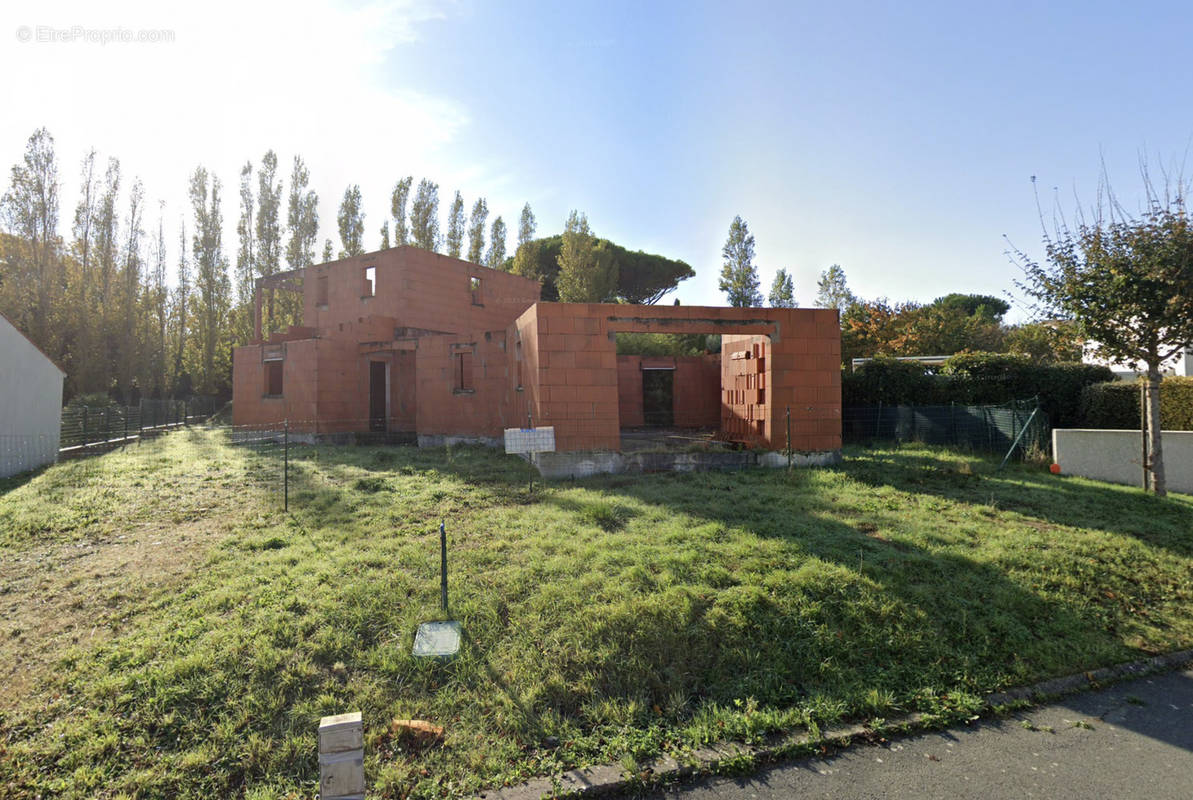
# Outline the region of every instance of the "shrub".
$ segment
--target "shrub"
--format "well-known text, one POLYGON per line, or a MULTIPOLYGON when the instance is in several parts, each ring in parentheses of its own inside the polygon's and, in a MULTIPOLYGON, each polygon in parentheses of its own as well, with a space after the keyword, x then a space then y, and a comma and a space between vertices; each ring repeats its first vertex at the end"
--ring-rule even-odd
POLYGON ((924 365, 916 362, 899 361, 893 358, 878 357, 857 367, 854 372, 844 374, 842 382, 842 397, 844 405, 859 405, 934 404, 949 401, 942 396, 939 378, 928 374, 924 365))
MULTIPOLYGON (((1080 407, 1081 424, 1090 428, 1119 429, 1139 429, 1141 425, 1140 404, 1140 382, 1115 381, 1087 386, 1082 393, 1080 407)), ((1193 430, 1193 377, 1165 377, 1161 385, 1161 423, 1165 430, 1193 430)))
POLYGON ((1026 356, 1011 354, 965 353, 953 356, 944 363, 939 376, 930 375, 924 365, 887 359, 876 359, 860 366, 856 372, 843 378, 843 404, 848 405, 908 404, 926 405, 956 403, 963 405, 989 405, 1038 397, 1053 427, 1073 427, 1082 419, 1082 391, 1088 385, 1113 380, 1113 373, 1109 368, 1078 363, 1035 364, 1026 356))

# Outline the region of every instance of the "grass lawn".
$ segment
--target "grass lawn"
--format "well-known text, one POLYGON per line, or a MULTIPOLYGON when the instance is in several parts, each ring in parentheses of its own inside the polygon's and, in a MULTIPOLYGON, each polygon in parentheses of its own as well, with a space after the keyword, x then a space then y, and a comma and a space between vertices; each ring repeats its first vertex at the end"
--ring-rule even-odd
POLYGON ((0 487, 0 796, 312 797, 317 789, 316 726, 322 715, 361 709, 366 724, 366 769, 376 797, 458 796, 579 765, 637 761, 721 739, 749 740, 839 720, 889 717, 906 711, 964 712, 991 690, 1193 645, 1193 500, 1179 495, 1160 502, 1133 489, 1084 481, 932 449, 854 450, 837 469, 608 477, 527 488, 528 468, 519 460, 482 449, 296 447, 289 516, 281 512, 274 463, 229 445, 223 432, 189 429, 133 449, 60 465, 0 487), (446 520, 451 549, 452 610, 467 632, 461 656, 446 665, 416 661, 409 654, 416 624, 438 616, 438 520, 446 520), (388 732, 393 718, 425 718, 446 727, 444 746, 419 751, 388 732))

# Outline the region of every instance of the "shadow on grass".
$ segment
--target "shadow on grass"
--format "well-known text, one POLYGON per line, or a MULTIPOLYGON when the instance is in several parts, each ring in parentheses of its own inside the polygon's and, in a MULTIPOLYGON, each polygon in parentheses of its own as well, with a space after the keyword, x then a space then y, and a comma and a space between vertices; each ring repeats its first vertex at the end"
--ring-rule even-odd
POLYGON ((914 452, 871 451, 856 454, 842 470, 852 478, 875 487, 887 486, 901 491, 933 495, 953 501, 975 504, 995 504, 999 510, 1012 511, 1050 525, 1077 527, 1130 536, 1151 545, 1161 546, 1181 556, 1193 556, 1193 497, 1173 494, 1162 500, 1132 487, 1081 481, 1021 465, 1010 466, 1004 471, 996 471, 994 461, 985 457, 966 460, 979 466, 971 475, 942 464, 940 458, 914 452))

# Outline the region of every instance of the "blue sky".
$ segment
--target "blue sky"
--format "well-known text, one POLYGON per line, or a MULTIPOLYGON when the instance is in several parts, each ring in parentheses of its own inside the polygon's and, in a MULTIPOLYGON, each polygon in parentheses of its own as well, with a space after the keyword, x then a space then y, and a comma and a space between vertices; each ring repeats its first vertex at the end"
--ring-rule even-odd
POLYGON ((1193 137, 1188 57, 1193 15, 1185 4, 1007 3, 393 2, 342 4, 305 0, 275 7, 216 2, 196 11, 155 5, 19 4, 2 12, 4 25, 82 25, 169 28, 177 35, 167 44, 21 44, 0 28, 0 67, 42 76, 15 96, 0 127, 0 154, 14 162, 33 127, 47 123, 58 139, 69 209, 78 161, 88 145, 119 156, 167 206, 171 226, 183 213, 184 176, 200 162, 220 173, 227 190, 225 250, 234 253, 234 190, 239 164, 273 146, 286 164, 295 151, 305 155, 322 200, 323 235, 335 239, 334 210, 347 183, 359 182, 365 195, 367 243, 374 247, 394 180, 405 173, 437 179, 444 211, 457 187, 470 204, 480 194, 514 229, 522 202, 532 203, 542 233, 557 232, 572 207, 586 212, 595 231, 626 246, 684 259, 698 272, 677 294, 687 304, 724 302, 716 287, 721 248, 732 216, 740 213, 754 233, 764 292, 777 267, 794 273, 798 301, 810 305, 818 273, 840 262, 857 294, 924 301, 955 290, 1003 294, 1017 273, 1006 257, 1004 235, 1034 255, 1042 237, 1029 177, 1036 174, 1046 209, 1056 192, 1066 210, 1095 198, 1101 159, 1127 205, 1137 204, 1139 158, 1179 168, 1193 137), (119 105, 94 100, 94 84, 107 80, 127 88, 119 105))

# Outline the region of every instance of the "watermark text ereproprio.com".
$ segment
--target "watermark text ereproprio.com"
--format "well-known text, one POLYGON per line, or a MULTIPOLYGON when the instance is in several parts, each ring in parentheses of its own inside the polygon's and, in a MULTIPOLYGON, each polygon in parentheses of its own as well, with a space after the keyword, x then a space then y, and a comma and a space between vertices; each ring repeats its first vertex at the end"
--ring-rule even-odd
POLYGON ((22 43, 63 44, 82 43, 87 44, 170 43, 175 42, 175 31, 171 29, 134 29, 121 27, 107 28, 97 28, 78 25, 65 27, 47 25, 23 26, 18 27, 16 31, 16 39, 22 43))

